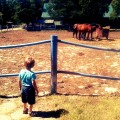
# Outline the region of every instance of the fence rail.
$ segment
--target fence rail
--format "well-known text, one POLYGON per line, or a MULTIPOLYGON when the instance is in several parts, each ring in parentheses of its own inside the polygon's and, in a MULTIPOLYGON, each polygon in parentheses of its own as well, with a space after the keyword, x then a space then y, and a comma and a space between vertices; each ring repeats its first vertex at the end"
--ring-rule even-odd
MULTIPOLYGON (((50 43, 51 45, 51 70, 38 71, 34 73, 39 74, 51 73, 51 94, 56 93, 57 91, 57 74, 60 73, 67 74, 78 75, 87 77, 98 78, 103 79, 116 80, 120 80, 120 78, 105 76, 96 75, 92 74, 86 74, 78 72, 66 71, 57 70, 57 54, 58 44, 57 44, 58 42, 71 45, 82 47, 93 49, 106 51, 115 52, 120 52, 120 49, 116 49, 104 48, 93 46, 83 44, 79 44, 65 41, 61 40, 58 40, 58 37, 54 35, 52 37, 52 34, 50 40, 46 40, 38 42, 29 43, 25 44, 13 45, 4 46, 0 46, 0 49, 8 49, 12 48, 23 47, 35 45, 40 44, 50 43)), ((16 74, 1 74, 0 77, 7 77, 18 76, 18 73, 14 73, 16 74)))
POLYGON ((79 44, 71 42, 63 41, 64 40, 59 40, 60 43, 68 44, 71 45, 83 47, 88 48, 99 50, 107 51, 116 52, 120 52, 120 49, 116 49, 104 48, 93 46, 83 44, 79 44))
POLYGON ((0 46, 0 49, 5 49, 16 48, 29 46, 38 45, 39 44, 50 43, 50 40, 42 40, 44 41, 36 42, 28 43, 24 44, 14 45, 0 46))
MULTIPOLYGON (((15 74, 1 74, 0 77, 12 77, 20 75, 17 73, 13 73, 15 74)), ((47 71, 43 70, 45 71, 36 71, 35 74, 40 74, 51 73, 51 71, 45 70, 47 71)))
POLYGON ((107 76, 104 76, 92 74, 88 74, 77 72, 68 71, 64 71, 58 70, 57 73, 61 73, 74 75, 78 75, 86 77, 98 78, 102 79, 115 80, 120 80, 120 78, 111 77, 107 76))

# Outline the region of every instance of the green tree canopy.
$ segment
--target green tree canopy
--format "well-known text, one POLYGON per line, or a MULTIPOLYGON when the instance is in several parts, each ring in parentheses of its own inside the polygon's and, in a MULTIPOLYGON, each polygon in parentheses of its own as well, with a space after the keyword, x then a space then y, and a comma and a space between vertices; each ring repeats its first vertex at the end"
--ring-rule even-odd
POLYGON ((27 23, 34 21, 32 20, 40 19, 41 17, 42 12, 43 4, 42 0, 0 0, 0 14, 1 12, 0 19, 0 24, 5 24, 9 21, 11 21, 15 23, 21 23, 21 22, 25 23, 29 24, 27 23))
POLYGON ((42 10, 42 3, 38 0, 18 0, 16 3, 15 8, 15 12, 14 19, 15 19, 21 22, 27 23, 27 24, 33 21, 34 20, 40 19, 41 18, 42 10))
POLYGON ((2 17, 3 14, 0 12, 0 22, 1 24, 3 20, 2 17))
POLYGON ((110 14, 111 18, 115 19, 118 18, 119 14, 120 16, 120 0, 112 0, 111 5, 113 9, 112 13, 110 14))
POLYGON ((52 18, 57 19, 62 19, 63 21, 72 22, 70 23, 79 22, 98 22, 96 21, 100 22, 100 21, 103 17, 104 13, 108 11, 108 7, 110 3, 113 0, 66 0, 68 1, 64 0, 50 0, 53 1, 49 4, 48 11, 52 18))

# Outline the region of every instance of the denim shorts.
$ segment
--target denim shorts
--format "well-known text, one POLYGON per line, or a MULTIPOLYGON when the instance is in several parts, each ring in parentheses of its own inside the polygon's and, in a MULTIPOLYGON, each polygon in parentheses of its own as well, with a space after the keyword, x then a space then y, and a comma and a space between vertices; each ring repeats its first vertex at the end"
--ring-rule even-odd
POLYGON ((34 104, 35 104, 35 90, 33 86, 22 86, 21 96, 22 100, 23 103, 27 103, 31 105, 34 104))

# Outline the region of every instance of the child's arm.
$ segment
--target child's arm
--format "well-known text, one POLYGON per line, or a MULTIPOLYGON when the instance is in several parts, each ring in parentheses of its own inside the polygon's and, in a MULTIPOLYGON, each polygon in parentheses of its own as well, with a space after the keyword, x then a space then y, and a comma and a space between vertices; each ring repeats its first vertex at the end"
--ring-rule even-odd
POLYGON ((19 80, 19 87, 21 91, 21 80, 19 80))
POLYGON ((38 94, 38 88, 35 80, 33 80, 33 85, 36 91, 37 96, 38 94))

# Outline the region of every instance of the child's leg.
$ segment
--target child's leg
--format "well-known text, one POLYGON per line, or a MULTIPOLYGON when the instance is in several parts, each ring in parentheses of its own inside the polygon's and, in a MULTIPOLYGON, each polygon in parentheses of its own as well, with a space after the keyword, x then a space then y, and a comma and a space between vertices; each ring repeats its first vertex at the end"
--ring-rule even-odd
POLYGON ((29 113, 31 113, 33 108, 33 105, 29 105, 29 113))
POLYGON ((28 114, 28 112, 27 103, 24 103, 23 115, 24 114, 28 114))
POLYGON ((27 108, 27 103, 24 103, 24 110, 28 109, 27 108))
POLYGON ((33 107, 33 103, 32 106, 30 103, 29 108, 29 114, 32 118, 33 117, 37 115, 32 111, 33 107))

